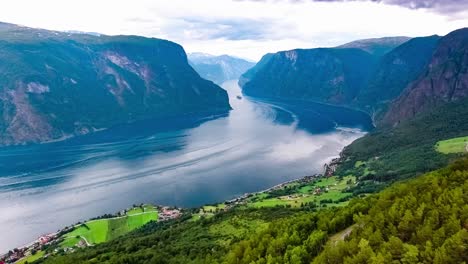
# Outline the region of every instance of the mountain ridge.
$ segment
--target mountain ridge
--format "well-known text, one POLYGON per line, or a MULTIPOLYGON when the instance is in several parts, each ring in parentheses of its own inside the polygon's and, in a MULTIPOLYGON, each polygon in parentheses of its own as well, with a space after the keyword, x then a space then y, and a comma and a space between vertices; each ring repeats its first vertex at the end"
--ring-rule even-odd
POLYGON ((3 112, 0 121, 0 145, 11 145, 46 142, 89 133, 115 125, 143 119, 191 113, 209 114, 227 112, 230 108, 226 91, 211 82, 201 79, 189 65, 184 49, 178 44, 165 40, 135 36, 117 36, 72 34, 18 26, 10 24, 1 24, 0 29, 1 34, 0 41, 0 71, 4 76, 0 81, 0 108, 3 112))
POLYGON ((431 58, 430 62, 427 66, 424 73, 412 84, 406 88, 404 92, 397 98, 385 116, 383 122, 387 124, 395 125, 405 119, 412 118, 419 113, 441 104, 459 100, 468 96, 468 28, 463 28, 452 32, 441 39, 437 48, 431 58))
POLYGON ((232 80, 237 80, 245 72, 255 65, 255 63, 248 61, 244 59, 232 56, 226 54, 217 56, 209 54, 203 53, 189 53, 188 57, 190 65, 204 78, 212 81, 219 85, 227 81, 232 80))
POLYGON ((373 38, 356 40, 351 42, 346 43, 342 45, 337 46, 336 48, 358 48, 378 57, 380 57, 397 47, 410 40, 412 37, 400 36, 393 37, 389 37, 373 38))
POLYGON ((349 49, 318 48, 314 49, 298 49, 287 51, 282 51, 272 55, 268 55, 261 61, 263 65, 255 70, 253 77, 249 79, 244 76, 243 92, 247 95, 256 97, 273 97, 301 99, 312 99, 327 103, 333 103, 341 105, 350 102, 358 92, 360 86, 364 84, 371 71, 374 60, 370 54, 360 49, 349 49), (358 61, 359 65, 353 65, 353 61, 358 61))

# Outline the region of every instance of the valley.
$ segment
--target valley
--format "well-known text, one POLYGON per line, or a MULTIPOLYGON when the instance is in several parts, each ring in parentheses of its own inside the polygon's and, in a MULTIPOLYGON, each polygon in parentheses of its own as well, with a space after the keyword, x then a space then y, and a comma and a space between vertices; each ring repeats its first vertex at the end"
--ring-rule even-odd
POLYGON ((36 18, 35 9, 45 11, 39 4, 22 19, 47 29, 0 22, 0 229, 0 264, 187 264, 297 264, 468 263, 468 50, 467 5, 458 1, 427 1, 423 3, 396 1, 198 1, 171 1, 144 1, 136 5, 123 1, 73 5, 79 18, 61 9, 60 23, 36 18), (71 25, 81 25, 78 30, 63 29, 71 25))
POLYGON ((0 206, 10 208, 9 215, 0 215, 1 232, 13 238, 0 244, 3 251, 29 242, 35 238, 71 224, 104 214, 112 214, 135 203, 150 203, 189 208, 231 199, 246 193, 258 191, 303 176, 322 172, 324 164, 338 155, 342 148, 363 135, 370 124, 369 117, 356 114, 350 110, 323 106, 319 104, 306 106, 291 105, 291 110, 284 104, 252 101, 246 97, 242 101, 235 97, 242 93, 234 80, 223 85, 230 95, 230 103, 233 109, 228 116, 213 117, 209 119, 189 116, 167 122, 135 123, 55 143, 4 148, 0 150, 2 168, 0 183, 0 206), (339 112, 343 113, 340 119, 336 118, 339 112), (214 168, 223 167, 222 173, 214 168))

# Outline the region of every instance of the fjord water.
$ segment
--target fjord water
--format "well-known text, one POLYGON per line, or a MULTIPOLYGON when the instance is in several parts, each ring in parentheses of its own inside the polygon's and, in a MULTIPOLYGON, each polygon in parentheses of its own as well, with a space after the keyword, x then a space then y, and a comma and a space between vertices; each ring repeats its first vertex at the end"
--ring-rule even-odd
POLYGON ((62 227, 106 213, 112 213, 137 203, 151 203, 189 207, 226 200, 249 192, 258 191, 292 179, 321 172, 325 163, 339 154, 343 147, 360 137, 371 127, 370 118, 365 114, 347 109, 309 103, 289 101, 258 101, 248 98, 236 98, 242 93, 234 80, 223 85, 228 92, 233 110, 225 116, 200 119, 192 116, 162 120, 151 120, 124 125, 90 135, 54 143, 4 148, 0 149, 0 230, 3 238, 0 242, 0 252, 22 245, 35 239, 42 234, 53 232, 62 227))

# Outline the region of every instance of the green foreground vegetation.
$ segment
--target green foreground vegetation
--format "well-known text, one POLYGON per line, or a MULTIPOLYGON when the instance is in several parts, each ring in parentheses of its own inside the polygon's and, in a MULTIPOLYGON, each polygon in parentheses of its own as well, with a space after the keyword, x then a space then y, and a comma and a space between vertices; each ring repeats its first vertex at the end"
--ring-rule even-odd
MULTIPOLYGON (((414 179, 395 184, 379 193, 362 198, 354 198, 345 206, 333 208, 288 207, 278 206, 273 208, 241 207, 216 214, 209 218, 202 218, 198 221, 190 221, 192 215, 187 215, 175 221, 151 223, 138 230, 118 239, 66 255, 52 257, 42 261, 46 263, 279 263, 460 263, 468 263, 468 245, 468 159, 463 159, 446 168, 435 171, 414 179)), ((334 180, 330 178, 321 185, 328 185, 334 180)))
POLYGON ((464 136, 466 137, 460 137, 446 140, 440 141, 436 144, 436 150, 444 154, 459 153, 463 153, 468 152, 468 136, 464 136))
POLYGON ((266 193, 261 193, 255 194, 247 200, 246 206, 255 208, 285 206, 286 207, 302 207, 307 206, 312 207, 343 206, 352 195, 353 194, 345 191, 350 190, 355 184, 357 179, 353 176, 347 176, 342 178, 334 177, 322 178, 305 183, 295 183, 289 184, 278 190, 276 190, 266 193))
POLYGON ((341 165, 337 168, 336 175, 354 175, 358 177, 359 185, 352 190, 354 194, 374 192, 379 190, 391 183, 399 180, 406 179, 443 167, 460 157, 461 154, 451 153, 447 155, 437 151, 435 147, 438 141, 465 136, 468 129, 468 123, 465 119, 468 115, 468 100, 465 99, 455 103, 449 103, 426 113, 419 114, 413 119, 401 123, 396 127, 381 127, 354 142, 343 150, 341 165))
POLYGON ((127 212, 124 216, 105 219, 92 220, 84 223, 78 226, 72 231, 62 236, 64 240, 60 243, 61 247, 66 248, 73 247, 78 244, 82 239, 85 245, 93 245, 109 241, 123 235, 144 225, 151 221, 157 221, 158 217, 158 212, 154 206, 146 205, 134 207, 127 212))
POLYGON ((45 255, 45 252, 43 251, 39 251, 34 254, 22 259, 15 264, 22 264, 31 263, 35 261, 40 259, 41 258, 45 255))

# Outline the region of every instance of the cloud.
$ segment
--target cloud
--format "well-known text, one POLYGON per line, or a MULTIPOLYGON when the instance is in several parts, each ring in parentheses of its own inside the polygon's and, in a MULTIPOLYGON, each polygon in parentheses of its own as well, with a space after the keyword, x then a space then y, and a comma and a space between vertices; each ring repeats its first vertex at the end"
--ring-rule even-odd
POLYGON ((200 40, 207 40, 221 39, 233 41, 250 40, 264 40, 268 39, 273 40, 281 38, 277 33, 279 28, 285 27, 286 25, 278 23, 275 19, 260 19, 238 18, 193 17, 180 17, 178 18, 172 18, 166 25, 162 27, 162 31, 167 32, 170 37, 180 38, 182 36, 187 39, 200 40))
MULTIPOLYGON (((381 3, 391 5, 395 5, 400 6, 411 9, 427 9, 438 13, 447 14, 456 14, 468 10, 468 0, 290 0, 291 3, 297 3, 306 1, 323 2, 348 2, 363 1, 381 3)), ((233 0, 235 1, 244 2, 242 1, 263 2, 269 2, 269 0, 233 0)))
POLYGON ((407 36, 444 35, 451 31, 468 25, 468 0, 335 0, 156 0, 138 0, 138 4, 128 0, 43 0, 39 1, 23 0, 2 0, 0 11, 0 21, 55 30, 74 30, 86 32, 98 32, 111 35, 123 34, 138 35, 166 39, 179 43, 189 52, 202 52, 216 54, 230 54, 257 60, 265 53, 297 48, 330 47, 358 39, 403 35, 407 36))

